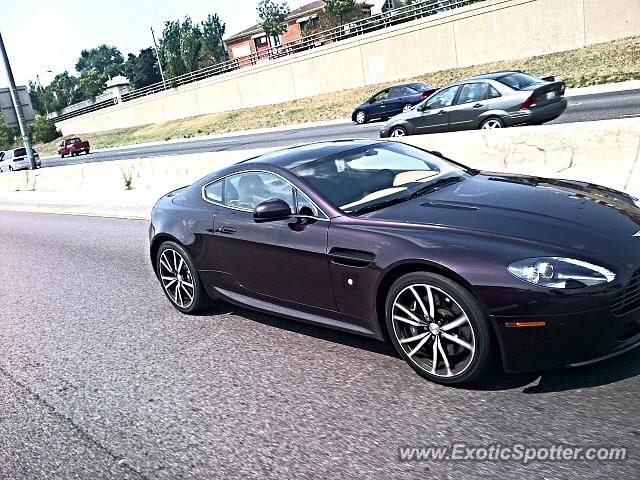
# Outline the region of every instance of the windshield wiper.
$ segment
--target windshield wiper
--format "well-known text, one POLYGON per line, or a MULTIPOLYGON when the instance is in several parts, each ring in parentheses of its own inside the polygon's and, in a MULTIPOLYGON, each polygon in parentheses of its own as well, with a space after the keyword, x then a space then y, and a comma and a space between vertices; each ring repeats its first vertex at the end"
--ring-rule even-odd
POLYGON ((415 191, 410 194, 365 206, 361 208, 348 212, 352 214, 357 214, 369 212, 394 205, 439 189, 445 186, 461 181, 464 177, 459 176, 453 176, 441 178, 415 191))
POLYGON ((435 181, 412 192, 409 198, 413 198, 438 190, 443 187, 451 184, 460 182, 464 178, 461 176, 453 176, 449 177, 441 178, 435 181))
POLYGON ((357 214, 369 212, 373 211, 390 206, 409 200, 412 196, 402 196, 402 197, 390 199, 385 201, 376 203, 348 212, 352 214, 357 214))

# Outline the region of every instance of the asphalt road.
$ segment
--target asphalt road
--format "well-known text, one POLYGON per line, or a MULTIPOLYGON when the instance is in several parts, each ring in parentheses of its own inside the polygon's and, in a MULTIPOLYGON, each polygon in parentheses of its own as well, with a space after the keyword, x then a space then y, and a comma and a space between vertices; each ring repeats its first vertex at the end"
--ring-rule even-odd
POLYGON ((202 316, 182 316, 169 305, 154 277, 147 258, 147 222, 86 217, 0 212, 0 277, 3 283, 0 316, 0 479, 106 479, 305 478, 309 479, 492 478, 636 478, 640 467, 640 349, 591 367, 527 375, 494 374, 484 385, 472 390, 442 387, 420 379, 386 344, 220 304, 202 316), (490 444, 620 446, 629 448, 627 461, 577 461, 520 463, 513 461, 399 461, 399 446, 450 445, 453 441, 484 447, 490 444))
MULTIPOLYGON (((42 167, 92 162, 130 159, 142 156, 154 156, 247 149, 287 146, 324 140, 355 138, 378 138, 382 122, 376 122, 363 125, 357 125, 351 122, 337 125, 296 128, 288 130, 223 137, 212 139, 189 140, 144 146, 135 146, 105 151, 96 151, 89 154, 71 158, 47 157, 42 159, 42 167)), ((565 113, 550 124, 636 117, 640 116, 640 89, 603 94, 568 97, 569 105, 565 113)))

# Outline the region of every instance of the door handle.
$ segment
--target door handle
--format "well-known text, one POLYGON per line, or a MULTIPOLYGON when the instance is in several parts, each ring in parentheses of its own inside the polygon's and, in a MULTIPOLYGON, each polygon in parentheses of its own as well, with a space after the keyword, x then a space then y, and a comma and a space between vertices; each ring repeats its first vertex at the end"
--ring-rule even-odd
POLYGON ((217 232, 225 234, 232 234, 236 233, 236 229, 232 227, 224 226, 217 228, 216 231, 217 232))
POLYGON ((478 104, 473 105, 473 108, 479 108, 483 106, 481 103, 476 103, 478 104))

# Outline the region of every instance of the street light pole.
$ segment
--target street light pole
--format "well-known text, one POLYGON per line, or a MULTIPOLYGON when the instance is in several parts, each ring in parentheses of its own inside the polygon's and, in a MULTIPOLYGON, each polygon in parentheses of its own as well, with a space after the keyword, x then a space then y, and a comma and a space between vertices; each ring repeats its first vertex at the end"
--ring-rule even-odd
POLYGON ((29 128, 25 121, 20 102, 18 92, 7 54, 1 34, 0 35, 0 51, 9 82, 11 96, 16 115, 19 125, 30 166, 30 169, 36 169, 37 167, 33 153, 33 149, 30 134, 29 128))
POLYGON ((42 90, 43 88, 43 87, 39 77, 40 74, 48 73, 52 73, 52 70, 48 70, 46 71, 40 72, 36 74, 37 80, 39 85, 42 90))
POLYGON ((150 27, 153 40, 154 48, 158 62, 161 75, 163 84, 163 88, 166 88, 166 82, 163 70, 161 61, 159 55, 158 49, 154 32, 153 27, 150 27))

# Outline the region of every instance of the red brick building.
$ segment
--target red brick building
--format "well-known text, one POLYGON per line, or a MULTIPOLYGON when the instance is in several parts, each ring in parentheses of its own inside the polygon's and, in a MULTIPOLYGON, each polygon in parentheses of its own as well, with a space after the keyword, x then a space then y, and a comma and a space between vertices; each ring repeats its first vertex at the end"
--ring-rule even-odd
MULTIPOLYGON (((319 30, 320 22, 320 18, 325 5, 324 1, 318 0, 291 11, 287 19, 287 29, 280 35, 271 39, 271 46, 275 46, 300 39, 305 33, 308 34, 319 30)), ((237 58, 246 56, 256 52, 266 51, 270 46, 265 33, 258 24, 228 37, 225 41, 227 48, 229 59, 237 58)))

